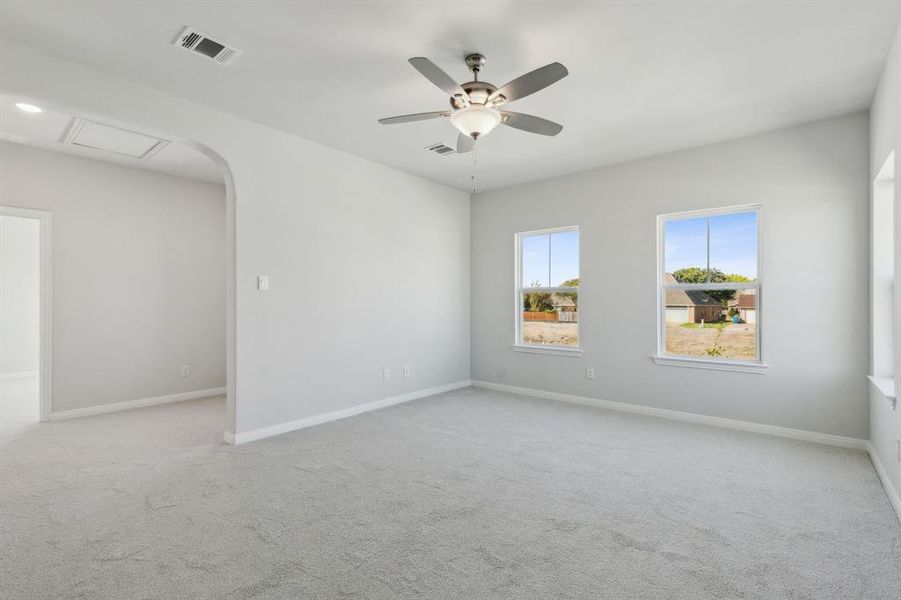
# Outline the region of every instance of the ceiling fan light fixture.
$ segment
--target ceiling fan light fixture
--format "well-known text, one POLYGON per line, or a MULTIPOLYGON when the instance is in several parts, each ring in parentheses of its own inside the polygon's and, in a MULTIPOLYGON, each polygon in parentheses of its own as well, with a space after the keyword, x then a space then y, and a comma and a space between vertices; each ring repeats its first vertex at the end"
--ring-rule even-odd
POLYGON ((491 131, 502 122, 502 117, 500 113, 492 108, 481 105, 472 104, 468 107, 457 110, 450 117, 452 124, 462 133, 467 136, 475 138, 482 137, 491 131))

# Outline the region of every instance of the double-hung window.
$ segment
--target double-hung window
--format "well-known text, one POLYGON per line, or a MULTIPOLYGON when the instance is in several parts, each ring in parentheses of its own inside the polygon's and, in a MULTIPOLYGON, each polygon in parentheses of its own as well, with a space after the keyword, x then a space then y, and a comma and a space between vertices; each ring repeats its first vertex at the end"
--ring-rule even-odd
POLYGON ((515 235, 516 251, 515 323, 516 329, 515 350, 577 355, 581 352, 579 299, 580 277, 579 269, 580 257, 579 228, 574 226, 519 233, 515 235))
POLYGON ((658 343, 657 362, 661 364, 696 366, 754 371, 762 370, 760 343, 761 305, 761 282, 759 268, 759 209, 756 205, 658 216, 659 253, 658 262, 658 343))

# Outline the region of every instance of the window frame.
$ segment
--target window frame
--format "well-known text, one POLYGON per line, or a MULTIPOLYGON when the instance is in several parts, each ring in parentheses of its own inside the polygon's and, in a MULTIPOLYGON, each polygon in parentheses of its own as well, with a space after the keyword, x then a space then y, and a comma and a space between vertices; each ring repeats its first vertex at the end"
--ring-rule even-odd
MULTIPOLYGON (((582 264, 581 260, 582 250, 582 237, 579 225, 573 225, 518 232, 514 234, 514 242, 515 266, 514 273, 514 341, 510 349, 519 352, 564 356, 577 357, 582 356, 582 331, 583 313, 581 292, 582 264), (522 263, 523 257, 522 246, 525 237, 575 231, 578 235, 578 276, 581 284, 576 287, 536 287, 524 286, 522 279, 523 267, 522 263), (575 292, 579 299, 577 328, 578 326, 579 345, 575 347, 544 344, 530 344, 523 341, 522 334, 523 320, 522 316, 523 310, 522 294, 537 291, 549 293, 562 292, 575 292)), ((549 261, 553 259, 549 251, 549 261)))
MULTIPOLYGON (((657 353, 652 358, 657 365, 686 367, 754 373, 765 373, 768 366, 763 360, 764 354, 762 340, 763 319, 762 264, 761 204, 747 204, 662 214, 657 216, 657 318, 657 353), (667 353, 665 344, 666 326, 666 306, 665 297, 666 291, 671 289, 686 290, 733 290, 754 289, 756 293, 755 337, 756 349, 756 358, 752 360, 725 358, 708 358, 667 353), (756 282, 747 283, 737 282, 677 284, 667 284, 665 278, 666 271, 665 256, 665 226, 667 222, 704 217, 708 218, 717 216, 753 212, 756 216, 756 228, 757 246, 756 250, 757 272, 756 282)), ((707 239, 707 269, 710 269, 710 231, 708 220, 707 239)))
POLYGON ((893 310, 897 288, 895 279, 896 267, 893 249, 896 245, 894 228, 895 212, 894 199, 896 195, 895 150, 891 149, 872 182, 870 214, 870 278, 870 331, 869 382, 894 410, 897 400, 894 366, 896 350, 893 346, 892 332, 895 325, 893 310))

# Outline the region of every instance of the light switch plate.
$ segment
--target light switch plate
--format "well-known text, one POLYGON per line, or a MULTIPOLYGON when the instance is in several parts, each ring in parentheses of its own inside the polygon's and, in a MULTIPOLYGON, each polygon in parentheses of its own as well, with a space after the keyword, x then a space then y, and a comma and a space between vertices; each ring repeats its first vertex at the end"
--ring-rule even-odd
POLYGON ((268 276, 258 276, 258 290, 265 291, 269 289, 269 280, 268 276))

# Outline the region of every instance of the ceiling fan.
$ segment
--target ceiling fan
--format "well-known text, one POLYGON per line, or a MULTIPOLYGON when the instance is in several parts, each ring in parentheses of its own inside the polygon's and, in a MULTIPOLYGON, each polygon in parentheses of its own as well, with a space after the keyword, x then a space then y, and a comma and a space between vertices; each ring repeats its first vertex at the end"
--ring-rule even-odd
POLYGON ((479 74, 486 62, 486 58, 480 54, 475 53, 465 56, 465 64, 473 74, 473 82, 458 84, 449 75, 427 58, 417 57, 409 59, 410 64, 431 82, 450 96, 451 110, 411 114, 380 119, 381 124, 404 123, 439 118, 450 118, 451 123, 460 131, 457 142, 457 153, 472 152, 476 139, 484 136, 501 124, 528 132, 549 136, 557 135, 563 128, 560 124, 531 115, 503 110, 502 106, 532 94, 560 80, 568 74, 567 68, 558 61, 534 70, 498 88, 490 83, 479 80, 479 74))

